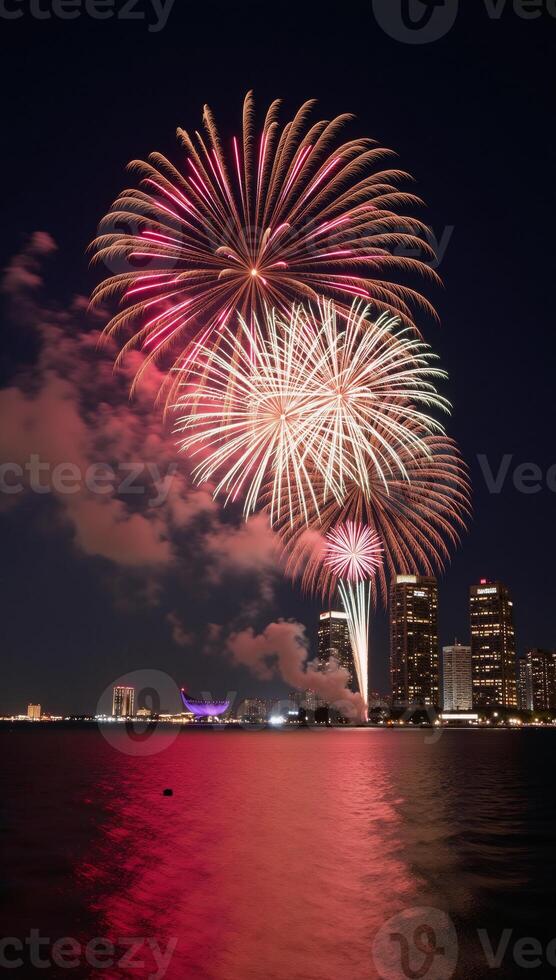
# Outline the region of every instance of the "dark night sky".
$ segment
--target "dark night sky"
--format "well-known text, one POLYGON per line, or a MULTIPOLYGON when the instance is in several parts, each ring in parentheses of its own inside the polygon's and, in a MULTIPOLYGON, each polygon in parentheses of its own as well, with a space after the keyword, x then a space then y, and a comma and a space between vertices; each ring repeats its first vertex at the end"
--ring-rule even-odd
MULTIPOLYGON (((438 239, 453 229, 440 269, 446 288, 428 294, 438 307, 443 325, 423 322, 423 330, 451 375, 447 393, 455 407, 449 430, 459 441, 473 475, 475 515, 469 531, 441 582, 441 642, 467 638, 467 588, 481 575, 504 580, 514 595, 519 652, 532 645, 556 647, 555 596, 556 494, 544 485, 538 494, 518 493, 512 483, 513 466, 530 461, 545 473, 556 461, 554 438, 554 79, 556 20, 546 11, 537 19, 521 19, 509 1, 499 19, 490 19, 482 2, 461 4, 457 21, 445 37, 431 44, 407 45, 388 37, 374 19, 371 2, 346 1, 327 12, 321 3, 187 3, 177 0, 164 30, 152 34, 144 21, 34 20, 25 2, 21 19, 3 21, 0 66, 5 99, 1 263, 4 267, 36 229, 50 233, 59 246, 44 270, 43 302, 66 304, 75 293, 87 294, 98 279, 84 254, 100 218, 125 182, 124 164, 156 148, 170 157, 176 153, 175 127, 198 127, 203 102, 211 104, 224 134, 237 132, 242 94, 253 86, 259 107, 280 96, 289 112, 307 98, 316 97, 323 116, 351 110, 358 117, 352 131, 396 149, 428 206, 424 215, 438 239), (505 453, 514 457, 502 493, 489 494, 476 455, 485 453, 494 471, 505 453)), ((123 575, 106 561, 79 553, 67 532, 51 525, 49 500, 29 499, 0 515, 3 678, 0 710, 23 710, 30 698, 53 710, 91 710, 104 687, 126 670, 156 666, 193 688, 279 693, 281 685, 261 683, 216 654, 209 656, 174 644, 164 616, 175 609, 194 630, 206 618, 225 624, 250 585, 245 580, 220 590, 217 604, 196 594, 194 578, 165 577, 158 605, 114 602, 123 575)), ((33 358, 34 344, 8 322, 7 311, 1 320, 8 356, 5 385, 17 364, 33 358)), ((269 617, 298 616, 314 629, 315 610, 284 585, 269 617)), ((376 682, 386 690, 387 634, 382 616, 375 630, 376 682)))

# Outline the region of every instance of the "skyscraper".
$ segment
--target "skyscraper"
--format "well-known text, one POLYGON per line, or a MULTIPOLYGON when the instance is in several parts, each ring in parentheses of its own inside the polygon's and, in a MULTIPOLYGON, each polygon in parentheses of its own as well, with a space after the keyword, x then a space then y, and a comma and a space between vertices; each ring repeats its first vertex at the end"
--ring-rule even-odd
POLYGON ((335 658, 339 665, 347 670, 349 674, 349 686, 353 688, 355 673, 353 655, 350 640, 346 612, 329 610, 321 613, 318 631, 318 662, 321 669, 325 669, 331 658, 335 658))
POLYGON ((258 698, 247 698, 242 703, 236 716, 244 723, 251 724, 261 724, 267 721, 268 709, 268 703, 266 699, 258 698))
POLYGON ((518 662, 517 694, 518 700, 518 706, 520 710, 533 710, 532 686, 531 671, 530 665, 526 657, 521 657, 518 662))
POLYGON ((303 693, 303 698, 302 705, 306 711, 313 713, 321 706, 325 703, 324 699, 317 694, 314 690, 308 689, 303 693))
POLYGON ((473 669, 473 699, 475 707, 496 706, 517 707, 515 634, 513 620, 513 606, 507 589, 503 584, 482 579, 479 584, 470 587, 470 623, 473 669))
POLYGON ((404 706, 416 704, 439 704, 438 648, 438 635, 437 620, 438 598, 436 578, 402 574, 397 576, 391 587, 390 601, 391 653, 391 672, 393 705, 404 706))
POLYGON ((41 705, 37 704, 29 703, 27 711, 27 717, 32 720, 40 720, 41 716, 41 705))
POLYGON ((520 659, 520 681, 523 674, 526 687, 527 703, 524 707, 536 711, 546 711, 556 709, 556 653, 536 648, 528 651, 525 657, 520 659))
POLYGON ((471 647, 459 645, 456 640, 454 646, 443 646, 442 657, 442 688, 443 694, 442 703, 444 711, 469 711, 472 707, 472 666, 471 647))
POLYGON ((116 717, 128 717, 134 715, 134 699, 135 691, 133 687, 121 686, 115 686, 113 690, 113 700, 112 715, 116 717))

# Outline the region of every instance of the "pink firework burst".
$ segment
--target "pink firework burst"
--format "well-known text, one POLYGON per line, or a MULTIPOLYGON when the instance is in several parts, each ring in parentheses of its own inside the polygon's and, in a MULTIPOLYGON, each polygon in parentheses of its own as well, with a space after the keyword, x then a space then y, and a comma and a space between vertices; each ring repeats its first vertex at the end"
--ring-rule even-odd
POLYGON ((365 525, 349 521, 331 530, 326 534, 327 546, 325 562, 339 578, 352 582, 356 582, 371 578, 381 566, 383 558, 383 550, 380 538, 377 532, 365 525))
POLYGON ((372 305, 376 316, 383 312, 398 314, 406 325, 414 325, 415 310, 424 309, 435 316, 434 308, 419 292, 404 283, 408 273, 440 281, 429 262, 435 255, 427 239, 428 229, 416 218, 403 212, 420 200, 399 187, 408 175, 387 163, 391 153, 368 139, 339 140, 339 133, 350 117, 347 113, 330 121, 309 121, 314 102, 306 102, 285 126, 279 123, 279 101, 272 102, 260 130, 256 128, 252 93, 245 98, 241 139, 221 139, 210 108, 203 109, 204 134, 177 130, 182 149, 177 167, 158 152, 130 165, 140 184, 122 191, 101 223, 93 248, 97 259, 113 272, 93 292, 94 303, 119 302, 121 308, 106 327, 106 334, 120 338, 121 355, 135 346, 144 353, 143 369, 154 360, 164 369, 187 364, 187 353, 196 340, 218 346, 221 331, 240 314, 247 320, 269 308, 290 310, 292 303, 315 302, 319 296, 335 300, 340 311, 358 297, 372 305))

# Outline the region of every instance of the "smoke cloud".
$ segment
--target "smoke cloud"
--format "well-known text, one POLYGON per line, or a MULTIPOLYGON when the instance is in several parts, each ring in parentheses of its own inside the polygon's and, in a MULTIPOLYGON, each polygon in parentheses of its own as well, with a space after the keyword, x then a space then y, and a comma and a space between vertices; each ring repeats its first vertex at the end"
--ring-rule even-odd
MULTIPOLYGON (((170 426, 164 422, 160 407, 154 404, 162 378, 155 366, 147 372, 132 401, 129 397, 130 383, 142 361, 141 352, 131 352, 121 370, 113 371, 115 348, 101 336, 100 328, 108 318, 106 311, 89 312, 86 297, 78 296, 66 307, 48 305, 42 298, 41 264, 57 247, 47 232, 36 232, 5 270, 0 288, 8 299, 11 327, 24 327, 37 340, 37 356, 32 366, 21 367, 0 391, 0 412, 3 422, 0 432, 0 513, 34 497, 37 513, 43 514, 50 503, 48 527, 51 532, 56 524, 70 533, 75 550, 83 555, 103 559, 120 570, 151 577, 190 564, 199 580, 213 586, 232 576, 251 576, 256 593, 264 603, 271 599, 280 569, 275 536, 261 514, 245 522, 240 515, 224 514, 210 487, 192 487, 185 459, 178 455, 170 426)), ((183 646, 183 635, 174 629, 174 641, 183 646)))
POLYGON ((344 668, 331 666, 330 670, 325 672, 319 671, 316 661, 308 661, 309 645, 304 625, 294 621, 279 620, 269 624, 258 634, 251 628, 231 634, 228 638, 226 648, 234 663, 248 668, 260 680, 271 680, 278 676, 288 685, 300 691, 311 689, 347 716, 361 718, 364 708, 362 697, 348 689, 349 675, 344 668))

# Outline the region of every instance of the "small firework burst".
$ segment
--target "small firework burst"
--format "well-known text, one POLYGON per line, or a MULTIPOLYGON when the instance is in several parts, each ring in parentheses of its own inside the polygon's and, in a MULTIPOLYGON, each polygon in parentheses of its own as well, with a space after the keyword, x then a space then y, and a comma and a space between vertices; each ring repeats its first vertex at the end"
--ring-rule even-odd
POLYGON ((383 557, 383 549, 379 535, 369 527, 349 520, 344 524, 331 529, 326 536, 327 540, 327 548, 325 562, 332 570, 334 574, 343 580, 354 582, 368 579, 373 577, 382 563, 383 557))

